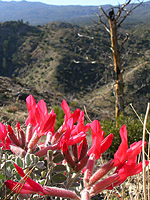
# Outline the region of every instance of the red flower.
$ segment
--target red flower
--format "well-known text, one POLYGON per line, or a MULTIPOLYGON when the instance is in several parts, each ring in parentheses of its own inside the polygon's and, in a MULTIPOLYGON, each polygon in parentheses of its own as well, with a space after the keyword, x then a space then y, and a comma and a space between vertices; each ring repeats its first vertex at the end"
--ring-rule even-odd
POLYGON ((60 188, 52 187, 45 186, 43 187, 39 184, 34 181, 28 177, 28 178, 26 177, 24 172, 23 172, 22 168, 21 168, 15 164, 15 166, 18 172, 23 179, 24 179, 25 183, 23 183, 15 182, 11 180, 7 180, 5 183, 6 186, 15 193, 26 194, 32 194, 37 193, 41 195, 45 195, 52 196, 61 197, 69 199, 81 200, 80 199, 77 195, 77 194, 71 191, 64 189, 60 188))
POLYGON ((65 123, 63 124, 62 131, 63 133, 65 131, 67 127, 67 123, 68 119, 73 118, 73 124, 78 120, 80 113, 80 109, 76 109, 73 114, 72 114, 68 105, 66 101, 64 99, 61 104, 62 107, 65 114, 65 118, 63 119, 65 119, 65 123))
POLYGON ((72 131, 74 131, 75 126, 73 126, 73 118, 69 118, 71 119, 68 119, 67 124, 67 128, 63 135, 63 136, 60 141, 60 147, 62 147, 65 142, 68 146, 76 144, 81 142, 87 135, 87 134, 82 131, 78 133, 78 131, 76 135, 72 135, 72 131))
POLYGON ((0 146, 2 147, 3 145, 3 149, 10 150, 10 146, 9 146, 12 142, 8 136, 8 133, 6 129, 6 126, 4 125, 0 122, 0 139, 1 141, 0 146))
MULTIPOLYGON (((127 178, 127 177, 135 175, 141 172, 143 169, 142 160, 138 165, 137 162, 137 156, 130 158, 121 168, 114 172, 115 173, 116 171, 119 176, 119 178, 117 182, 112 185, 114 186, 110 186, 106 189, 114 189, 112 188, 123 183, 127 178)), ((145 160, 145 165, 147 166, 149 163, 149 161, 145 160)))
POLYGON ((29 95, 26 99, 27 108, 28 112, 28 119, 27 117, 25 124, 26 122, 27 127, 30 123, 32 126, 36 126, 35 109, 36 105, 36 104, 35 100, 32 95, 29 95))
POLYGON ((26 194, 40 193, 41 192, 34 187, 32 187, 32 186, 25 183, 25 184, 13 181, 14 180, 7 180, 5 183, 6 186, 15 193, 26 194))
POLYGON ((27 179, 25 174, 22 169, 23 168, 21 168, 15 164, 14 164, 17 171, 24 180, 26 184, 22 183, 15 182, 11 180, 7 180, 5 183, 5 184, 8 188, 16 193, 20 192, 22 194, 30 194, 35 193, 44 194, 44 191, 42 186, 34 181, 30 178, 28 177, 27 179), (21 192, 20 190, 21 188, 21 192))
POLYGON ((42 100, 40 100, 36 106, 35 115, 37 122, 36 130, 37 130, 38 137, 42 136, 42 135, 48 131, 50 131, 50 129, 54 126, 56 115, 54 112, 51 112, 49 115, 47 110, 46 103, 42 100))
POLYGON ((51 128, 54 129, 56 114, 52 111, 49 115, 47 110, 46 103, 42 100, 41 100, 36 104, 35 100, 31 94, 30 96, 28 96, 26 100, 28 112, 28 117, 26 121, 26 125, 32 124, 31 125, 36 128, 33 130, 36 131, 39 137, 46 133, 46 132, 51 130, 51 128))
MULTIPOLYGON (((117 169, 117 170, 121 168, 126 161, 127 160, 131 159, 133 157, 137 156, 142 150, 142 141, 134 142, 135 143, 131 144, 129 150, 128 147, 127 134, 127 130, 125 125, 123 125, 120 130, 120 134, 122 142, 121 143, 118 149, 114 155, 114 160, 113 158, 114 165, 112 166, 118 166, 117 169)), ((145 144, 146 146, 146 141, 145 144)))
POLYGON ((104 135, 105 135, 104 131, 101 130, 101 126, 98 120, 94 120, 91 124, 92 140, 92 145, 88 152, 88 155, 92 154, 91 153, 95 154, 97 160, 98 159, 99 159, 102 153, 106 151, 110 146, 112 142, 113 138, 113 134, 108 135, 104 140, 104 135))
POLYGON ((86 124, 84 127, 84 112, 82 111, 81 110, 77 125, 75 125, 75 126, 71 133, 72 135, 76 135, 81 132, 85 132, 86 133, 90 128, 90 124, 86 124))

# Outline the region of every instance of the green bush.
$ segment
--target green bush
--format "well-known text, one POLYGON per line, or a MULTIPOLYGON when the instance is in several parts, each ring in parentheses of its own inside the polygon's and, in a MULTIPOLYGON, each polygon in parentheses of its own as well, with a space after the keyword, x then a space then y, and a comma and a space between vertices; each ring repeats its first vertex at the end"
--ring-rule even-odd
MULTIPOLYGON (((120 116, 118 120, 118 128, 116 128, 116 122, 109 119, 107 119, 103 121, 100 122, 102 127, 102 131, 103 129, 106 135, 113 133, 113 142, 111 146, 108 151, 109 152, 112 157, 118 148, 120 144, 121 140, 119 132, 121 127, 125 124, 127 128, 128 138, 128 145, 129 145, 136 141, 142 140, 143 132, 143 126, 140 121, 136 117, 130 116, 120 116)), ((150 119, 147 123, 147 129, 150 130, 150 119)), ((148 143, 148 133, 146 133, 146 140, 148 143)), ((142 121, 144 121, 144 116, 141 116, 142 121)))
POLYGON ((55 130, 57 131, 63 123, 64 121, 64 114, 63 109, 57 106, 55 106, 53 107, 55 114, 56 112, 56 117, 55 130))

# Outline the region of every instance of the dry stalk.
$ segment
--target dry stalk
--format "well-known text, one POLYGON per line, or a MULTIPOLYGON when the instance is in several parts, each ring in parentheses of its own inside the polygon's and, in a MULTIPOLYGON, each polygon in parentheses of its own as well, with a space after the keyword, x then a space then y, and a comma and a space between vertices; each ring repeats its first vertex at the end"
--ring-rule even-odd
POLYGON ((144 144, 145 140, 146 128, 147 121, 150 108, 150 103, 148 103, 146 112, 144 121, 143 130, 143 137, 142 142, 143 140, 142 146, 142 150, 143 164, 143 188, 144 196, 144 200, 147 200, 146 187, 146 173, 145 158, 145 149, 144 144))
MULTIPOLYGON (((138 118, 139 120, 142 124, 144 127, 144 124, 142 120, 136 111, 131 102, 130 105, 134 112, 138 118)), ((146 128, 147 133, 150 135, 150 133, 146 128)))

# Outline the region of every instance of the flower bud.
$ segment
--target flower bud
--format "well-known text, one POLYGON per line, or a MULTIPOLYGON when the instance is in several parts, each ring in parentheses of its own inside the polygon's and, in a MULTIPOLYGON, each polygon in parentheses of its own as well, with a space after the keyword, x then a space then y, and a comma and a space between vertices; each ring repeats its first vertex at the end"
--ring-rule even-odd
POLYGON ((20 147, 14 145, 10 145, 10 150, 16 155, 20 157, 25 157, 26 153, 26 151, 20 147))
POLYGON ((113 160, 111 160, 109 161, 94 173, 92 177, 90 178, 89 182, 89 186, 93 185, 93 184, 99 180, 113 168, 113 160))
POLYGON ((88 160, 85 172, 84 173, 84 177, 83 181, 84 179, 84 185, 86 189, 88 186, 89 180, 93 173, 93 171, 95 163, 95 154, 91 154, 88 160))
POLYGON ((28 144, 32 137, 33 133, 33 127, 30 123, 27 127, 26 132, 26 140, 27 144, 28 144))
POLYGON ((99 193, 105 189, 109 186, 118 181, 119 177, 119 175, 117 174, 115 174, 97 183, 91 188, 90 192, 90 196, 94 196, 99 193))
POLYGON ((37 136, 37 132, 35 131, 31 139, 28 144, 28 149, 31 149, 29 150, 33 149, 39 140, 39 137, 37 136))
POLYGON ((66 143, 64 143, 63 148, 63 153, 66 160, 69 165, 73 168, 75 167, 75 163, 72 157, 70 152, 66 143))
POLYGON ((69 199, 80 200, 80 198, 76 195, 78 194, 76 194, 72 191, 56 187, 49 187, 45 186, 43 187, 44 191, 45 196, 46 195, 60 197, 69 199))
POLYGON ((86 156, 79 161, 75 167, 75 171, 78 172, 83 169, 86 165, 89 157, 87 154, 86 156))
POLYGON ((21 143, 19 141, 19 139, 18 139, 10 125, 7 126, 8 132, 8 134, 13 143, 18 146, 21 146, 21 143))

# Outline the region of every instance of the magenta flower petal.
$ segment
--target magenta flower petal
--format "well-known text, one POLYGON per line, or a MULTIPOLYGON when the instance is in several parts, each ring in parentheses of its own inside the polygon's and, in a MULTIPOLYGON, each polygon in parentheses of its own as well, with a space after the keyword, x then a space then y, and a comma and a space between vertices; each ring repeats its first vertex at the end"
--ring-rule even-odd
MULTIPOLYGON (((28 176, 27 180, 26 180, 26 184, 30 185, 33 189, 34 187, 34 191, 37 190, 35 191, 43 192, 43 190, 42 186, 34 181, 30 178, 28 176)), ((23 169, 18 166, 14 163, 16 169, 20 176, 23 178, 25 179, 27 178, 24 178, 25 176, 25 172, 24 174, 23 169)))
MULTIPOLYGON (((114 186, 110 186, 106 189, 112 190, 110 189, 113 189, 113 187, 117 186, 123 183, 127 178, 127 177, 135 175, 139 173, 143 170, 143 166, 141 161, 138 165, 136 162, 137 162, 137 156, 136 156, 134 157, 133 157, 130 159, 117 170, 114 172, 117 173, 119 176, 119 178, 117 182, 112 185, 114 186)), ((149 161, 145 160, 145 165, 147 166, 149 163, 149 161)))
POLYGON ((0 121, 0 140, 2 141, 1 146, 3 146, 3 149, 10 150, 10 145, 12 142, 8 136, 7 137, 7 132, 5 124, 4 126, 0 121))
POLYGON ((87 136, 87 134, 83 132, 81 132, 77 135, 73 136, 68 140, 67 145, 70 145, 68 146, 73 145, 79 143, 87 136))
POLYGON ((29 113, 31 109, 36 106, 36 104, 35 100, 32 95, 29 95, 26 99, 27 109, 29 113))
POLYGON ((99 159, 102 153, 106 151, 110 146, 112 142, 113 136, 113 134, 111 134, 104 139, 104 135, 105 135, 104 131, 101 130, 101 126, 98 120, 94 120, 91 124, 92 140, 92 145, 88 152, 88 156, 89 155, 94 152, 96 159, 99 159))
POLYGON ((71 117, 71 115, 72 115, 69 107, 66 101, 64 99, 61 104, 61 108, 62 107, 67 118, 67 119, 71 117))
POLYGON ((127 130, 125 125, 123 125, 120 130, 120 134, 122 142, 121 143, 118 149, 114 155, 115 164, 113 165, 118 166, 116 165, 120 164, 120 162, 124 162, 124 158, 126 158, 126 154, 128 147, 127 134, 127 130))
POLYGON ((111 146, 113 139, 113 134, 112 133, 108 135, 101 143, 101 153, 103 153, 111 146))
POLYGON ((94 120, 91 124, 92 138, 97 137, 97 135, 100 139, 101 141, 103 139, 102 130, 101 131, 101 126, 98 120, 94 120))
MULTIPOLYGON (((130 145, 130 147, 127 151, 127 156, 129 159, 137 155, 142 152, 142 139, 141 141, 135 142, 134 143, 130 145)), ((146 145, 146 142, 143 144, 146 145)))
POLYGON ((72 115, 73 119, 73 123, 75 123, 78 119, 80 115, 80 109, 76 109, 72 115))
POLYGON ((42 124, 40 123, 43 122, 45 119, 46 116, 47 118, 48 114, 47 107, 46 106, 46 102, 45 104, 44 100, 41 100, 37 103, 36 108, 36 113, 35 111, 36 119, 38 124, 42 124))
POLYGON ((16 182, 11 180, 7 180, 7 181, 3 183, 11 190, 15 193, 26 194, 40 193, 39 191, 30 186, 31 185, 25 184, 23 186, 23 183, 16 182))
POLYGON ((40 129, 40 133, 38 133, 38 136, 44 135, 43 134, 51 129, 54 125, 56 117, 56 116, 55 112, 54 114, 50 114, 41 125, 39 131, 40 129))

